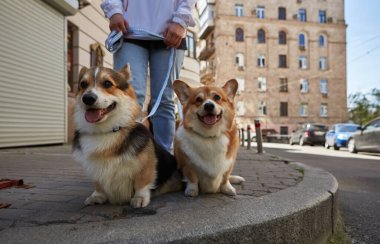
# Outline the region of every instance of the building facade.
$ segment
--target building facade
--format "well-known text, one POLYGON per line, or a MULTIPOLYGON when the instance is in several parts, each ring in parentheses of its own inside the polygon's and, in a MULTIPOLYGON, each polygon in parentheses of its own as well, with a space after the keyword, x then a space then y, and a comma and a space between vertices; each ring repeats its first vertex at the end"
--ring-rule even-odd
POLYGON ((346 26, 344 16, 344 0, 293 0, 289 1, 267 0, 256 0, 252 1, 242 0, 200 0, 197 6, 200 17, 199 45, 201 65, 201 82, 205 84, 215 84, 220 85, 229 79, 236 78, 239 84, 239 90, 236 98, 237 114, 237 121, 241 127, 252 124, 257 117, 261 120, 262 128, 284 135, 290 134, 299 124, 307 122, 322 123, 328 125, 339 122, 345 122, 348 118, 347 110, 346 79, 346 26))

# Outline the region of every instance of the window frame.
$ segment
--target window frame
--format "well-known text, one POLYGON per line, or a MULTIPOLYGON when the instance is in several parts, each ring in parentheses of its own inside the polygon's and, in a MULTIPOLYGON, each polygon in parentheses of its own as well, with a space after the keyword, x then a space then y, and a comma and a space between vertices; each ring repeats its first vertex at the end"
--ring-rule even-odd
POLYGON ((235 41, 238 42, 244 42, 244 32, 243 28, 239 27, 238 26, 235 30, 235 41))
POLYGON ((265 29, 264 31, 261 27, 257 32, 257 40, 258 44, 265 44, 266 42, 266 36, 265 29))
POLYGON ((244 15, 244 5, 242 4, 235 4, 235 16, 239 17, 243 17, 244 15))

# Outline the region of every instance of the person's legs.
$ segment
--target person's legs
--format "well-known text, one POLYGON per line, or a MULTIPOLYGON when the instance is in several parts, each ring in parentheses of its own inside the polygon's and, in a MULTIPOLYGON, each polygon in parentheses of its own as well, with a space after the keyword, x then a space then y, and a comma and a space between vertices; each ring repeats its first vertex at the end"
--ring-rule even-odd
POLYGON ((131 84, 135 91, 139 104, 142 108, 145 98, 146 89, 147 71, 149 55, 149 50, 143 47, 132 43, 124 42, 122 47, 114 55, 114 70, 119 70, 125 66, 128 62, 130 64, 131 74, 131 84))
MULTIPOLYGON (((179 77, 179 72, 182 65, 184 54, 184 50, 176 50, 174 66, 171 70, 171 74, 164 92, 162 96, 160 104, 156 112, 151 119, 153 126, 154 139, 158 143, 165 149, 170 152, 172 151, 172 146, 175 130, 175 117, 174 94, 172 83, 175 79, 179 77)), ((162 88, 167 73, 169 68, 170 50, 163 48, 157 49, 151 48, 150 66, 151 88, 151 105, 154 105, 162 88)))

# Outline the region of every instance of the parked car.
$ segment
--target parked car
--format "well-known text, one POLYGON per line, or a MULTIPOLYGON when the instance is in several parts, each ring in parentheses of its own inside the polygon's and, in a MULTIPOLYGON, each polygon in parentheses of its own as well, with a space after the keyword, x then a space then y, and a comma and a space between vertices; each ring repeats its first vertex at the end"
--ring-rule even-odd
POLYGON ((352 135, 360 129, 360 126, 357 124, 343 123, 339 123, 341 124, 337 124, 333 125, 332 129, 327 132, 325 138, 325 146, 327 149, 331 147, 332 147, 336 150, 338 150, 342 147, 347 147, 347 142, 348 144, 349 139, 351 139, 352 135))
POLYGON ((363 152, 379 152, 380 154, 380 117, 377 118, 371 121, 364 126, 360 127, 360 131, 356 132, 348 142, 348 151, 352 153, 363 152))
POLYGON ((302 146, 306 144, 312 145, 321 144, 319 145, 324 145, 325 141, 325 135, 328 130, 328 126, 322 124, 310 123, 305 123, 300 126, 300 128, 293 132, 289 140, 289 144, 292 145, 296 143, 297 143, 302 146))

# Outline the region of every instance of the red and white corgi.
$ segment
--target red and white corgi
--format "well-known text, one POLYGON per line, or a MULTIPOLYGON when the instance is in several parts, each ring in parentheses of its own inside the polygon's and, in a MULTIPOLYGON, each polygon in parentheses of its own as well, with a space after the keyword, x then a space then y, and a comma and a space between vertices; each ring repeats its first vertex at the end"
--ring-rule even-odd
POLYGON ((236 195, 236 190, 230 183, 240 183, 244 181, 244 178, 237 176, 231 176, 236 159, 239 145, 238 133, 235 121, 235 117, 234 98, 238 88, 237 80, 233 79, 226 82, 224 87, 206 86, 191 89, 184 81, 176 80, 173 85, 176 93, 183 106, 183 121, 176 133, 174 147, 174 154, 187 182, 185 193, 186 196, 197 196, 199 192, 206 193, 213 193, 220 192, 229 195, 236 195))
POLYGON ((121 70, 116 72, 109 68, 97 67, 89 69, 85 67, 80 70, 74 117, 76 126, 76 132, 73 147, 73 157, 80 162, 88 174, 96 183, 96 189, 85 201, 85 205, 102 204, 108 201, 112 204, 122 204, 129 203, 135 208, 147 206, 150 201, 152 189, 156 189, 153 193, 157 194, 181 189, 180 179, 176 182, 177 165, 174 157, 155 143, 148 129, 140 123, 136 122, 141 112, 132 87, 129 82, 130 78, 130 69, 128 65, 121 70))

